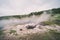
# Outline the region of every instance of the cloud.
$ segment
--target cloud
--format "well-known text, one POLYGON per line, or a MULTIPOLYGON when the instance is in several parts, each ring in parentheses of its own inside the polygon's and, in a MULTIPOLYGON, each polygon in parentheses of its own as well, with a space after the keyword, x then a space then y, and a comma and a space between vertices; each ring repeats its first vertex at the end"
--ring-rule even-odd
POLYGON ((11 15, 20 15, 27 14, 31 12, 44 10, 57 7, 60 7, 59 5, 60 1, 60 0, 0 0, 0 16, 11 15))

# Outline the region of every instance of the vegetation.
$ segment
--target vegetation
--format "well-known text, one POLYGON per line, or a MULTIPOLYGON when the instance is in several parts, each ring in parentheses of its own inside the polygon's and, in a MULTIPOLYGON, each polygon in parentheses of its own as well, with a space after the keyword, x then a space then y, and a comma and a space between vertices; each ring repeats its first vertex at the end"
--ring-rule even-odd
POLYGON ((46 25, 54 25, 55 23, 51 21, 43 21, 45 22, 41 22, 41 25, 45 26, 46 25))
POLYGON ((5 34, 4 33, 4 29, 3 31, 1 26, 0 28, 0 40, 3 40, 5 34))
POLYGON ((60 40, 60 32, 59 32, 56 30, 51 30, 47 33, 49 33, 53 39, 54 40, 60 40))
MULTIPOLYGON (((25 37, 21 37, 17 40, 60 40, 60 32, 59 32, 56 30, 48 30, 50 31, 40 34, 41 33, 31 34, 25 37)), ((43 25, 54 25, 55 24, 60 25, 60 8, 53 8, 55 9, 51 9, 52 12, 51 12, 51 16, 52 15, 50 20, 42 22, 40 23, 43 25)), ((40 15, 45 11, 42 11, 38 12, 33 12, 27 15, 18 15, 10 16, 6 16, 0 17, 0 20, 12 18, 16 18, 20 19, 24 17, 29 17, 33 15, 40 15)), ((8 33, 15 35, 17 35, 16 30, 10 30, 10 32, 8 33)), ((1 36, 5 33, 2 32, 4 31, 0 29, 0 36, 1 36)), ((47 9, 47 13, 50 13, 49 11, 50 11, 49 9, 48 11, 47 9)), ((0 38, 1 38, 2 37, 0 37, 0 38)), ((14 39, 15 39, 15 38, 14 37, 14 39)))
POLYGON ((29 16, 36 15, 40 15, 44 12, 42 11, 38 12, 33 12, 28 15, 29 16))
POLYGON ((13 16, 6 16, 0 17, 0 20, 6 19, 15 18, 21 18, 20 15, 17 15, 13 16))
POLYGON ((46 32, 41 34, 41 33, 29 34, 27 36, 21 37, 20 36, 19 40, 60 40, 60 32, 58 32, 55 30, 50 30, 46 32))
POLYGON ((0 27, 0 36, 4 35, 4 33, 2 29, 2 27, 0 27))
POLYGON ((1 31, 0 29, 0 36, 2 36, 4 34, 2 29, 1 31))
POLYGON ((52 14, 60 14, 60 8, 55 8, 53 9, 52 10, 52 14))
MULTIPOLYGON (((38 12, 33 12, 27 15, 18 15, 6 16, 0 17, 0 20, 4 19, 15 18, 20 18, 18 19, 25 17, 29 17, 33 15, 40 15, 45 11, 42 11, 38 12)), ((60 14, 60 8, 56 8, 49 10, 45 10, 46 12, 51 14, 53 15, 51 16, 57 15, 55 14, 60 14), (50 12, 51 10, 51 13, 50 12)))
POLYGON ((10 30, 10 32, 8 33, 15 35, 17 35, 16 31, 14 30, 10 30))
POLYGON ((52 19, 52 20, 55 24, 60 25, 60 14, 57 14, 53 16, 52 19))
MULTIPOLYGON (((26 35, 28 36, 24 36, 17 38, 15 39, 19 40, 60 40, 60 32, 59 32, 56 30, 51 30, 50 28, 50 30, 44 33, 37 33, 33 34, 35 33, 31 34, 26 35)), ((11 33, 15 33, 16 31, 15 30, 11 30, 11 33)), ((14 39, 16 38, 11 38, 14 40, 16 40, 14 39)), ((10 39, 9 38, 9 40, 10 40, 10 39)))

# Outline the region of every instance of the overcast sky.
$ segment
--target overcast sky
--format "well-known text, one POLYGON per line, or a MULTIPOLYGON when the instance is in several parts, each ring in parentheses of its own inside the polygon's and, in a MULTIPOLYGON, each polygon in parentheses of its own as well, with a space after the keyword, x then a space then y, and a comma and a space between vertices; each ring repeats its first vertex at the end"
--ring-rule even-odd
POLYGON ((44 10, 53 8, 57 8, 60 7, 60 0, 0 0, 0 16, 13 15, 20 15, 27 14, 31 12, 44 10))

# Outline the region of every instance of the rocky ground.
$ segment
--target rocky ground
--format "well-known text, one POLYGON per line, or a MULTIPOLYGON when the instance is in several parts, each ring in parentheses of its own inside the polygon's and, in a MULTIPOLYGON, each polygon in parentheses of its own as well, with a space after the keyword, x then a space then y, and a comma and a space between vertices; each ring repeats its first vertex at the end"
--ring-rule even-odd
MULTIPOLYGON (((10 21, 4 24, 6 24, 4 28, 3 29, 4 36, 3 34, 0 38, 0 40, 56 40, 54 36, 53 36, 49 33, 52 29, 53 32, 52 33, 56 31, 56 32, 60 32, 60 26, 55 24, 53 25, 44 24, 43 22, 49 20, 49 19, 51 16, 51 14, 46 14, 45 12, 39 16, 37 16, 33 15, 33 16, 20 19, 16 19, 8 20, 10 21), (11 25, 14 24, 16 25, 11 25), (18 24, 17 25, 17 23, 18 23, 18 24)), ((59 40, 59 39, 58 38, 58 40, 59 40)))

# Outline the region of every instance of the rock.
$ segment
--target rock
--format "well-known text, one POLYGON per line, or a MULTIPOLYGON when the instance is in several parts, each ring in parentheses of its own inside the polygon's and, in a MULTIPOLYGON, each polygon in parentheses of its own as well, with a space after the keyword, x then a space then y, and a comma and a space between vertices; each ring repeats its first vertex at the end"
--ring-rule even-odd
POLYGON ((36 26, 29 25, 25 27, 28 29, 34 29, 35 27, 36 26))
POLYGON ((34 24, 29 24, 25 27, 28 29, 33 29, 37 26, 34 24))

